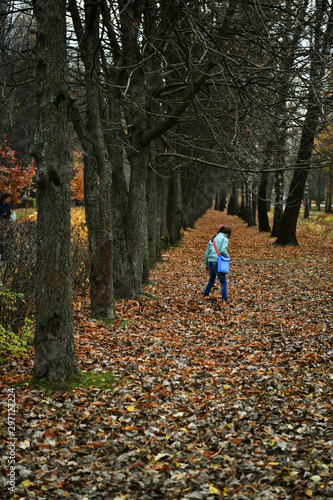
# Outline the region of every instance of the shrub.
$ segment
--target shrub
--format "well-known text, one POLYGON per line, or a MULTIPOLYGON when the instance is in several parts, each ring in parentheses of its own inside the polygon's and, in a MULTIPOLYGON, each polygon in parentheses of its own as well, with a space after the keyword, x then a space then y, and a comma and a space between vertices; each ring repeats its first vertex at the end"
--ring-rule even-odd
MULTIPOLYGON (((24 295, 24 300, 18 304, 16 312, 13 318, 13 322, 23 323, 24 317, 35 311, 35 291, 37 256, 37 234, 36 236, 37 224, 36 219, 27 217, 19 220, 0 222, 0 233, 5 259, 0 269, 2 284, 14 293, 24 295)), ((88 292, 89 282, 89 248, 85 223, 78 221, 74 221, 72 225, 72 286, 74 292, 84 294, 88 292)))
POLYGON ((17 324, 17 311, 20 310, 20 304, 25 301, 23 294, 18 294, 13 292, 4 286, 0 284, 0 315, 1 319, 0 330, 0 351, 5 354, 11 354, 15 356, 22 355, 26 352, 32 343, 33 337, 33 323, 31 319, 25 318, 17 324))
MULTIPOLYGON (((32 345, 34 336, 33 322, 29 318, 25 318, 23 325, 20 330, 16 334, 11 328, 5 329, 0 323, 0 351, 4 354, 12 354, 13 356, 17 356, 25 354, 32 345)), ((3 358, 0 356, 0 363, 3 362, 3 358)))
POLYGON ((7 288, 3 285, 0 285, 0 309, 1 325, 5 330, 9 328, 14 328, 16 330, 20 329, 16 325, 15 317, 17 316, 17 312, 19 309, 20 302, 24 302, 24 298, 23 294, 18 294, 13 292, 7 288))
POLYGON ((24 322, 24 318, 30 313, 34 312, 35 292, 35 283, 37 256, 36 221, 27 218, 20 221, 10 221, 5 223, 1 223, 0 232, 4 250, 5 260, 1 268, 1 277, 3 286, 19 298, 24 295, 24 300, 18 300, 15 307, 15 311, 12 311, 12 316, 11 325, 15 332, 24 322))

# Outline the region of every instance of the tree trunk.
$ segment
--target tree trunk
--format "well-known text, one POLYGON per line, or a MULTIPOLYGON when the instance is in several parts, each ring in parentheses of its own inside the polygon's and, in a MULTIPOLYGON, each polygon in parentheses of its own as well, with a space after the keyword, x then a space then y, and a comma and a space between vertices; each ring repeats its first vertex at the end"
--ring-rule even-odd
POLYGON ((227 214, 229 215, 233 215, 240 216, 240 211, 238 199, 238 189, 235 183, 235 181, 232 185, 232 193, 229 199, 228 207, 227 210, 227 214))
POLYGON ((66 43, 66 12, 65 3, 61 0, 35 0, 34 7, 37 23, 37 40, 36 49, 38 65, 38 125, 36 138, 31 152, 36 160, 38 172, 37 179, 38 220, 37 225, 38 257, 36 284, 36 319, 34 367, 34 376, 44 377, 51 381, 64 381, 73 373, 78 371, 75 350, 73 327, 71 286, 71 265, 70 208, 71 204, 70 181, 70 156, 69 109, 70 104, 68 84, 66 43))
POLYGON ((332 38, 333 24, 329 21, 326 25, 325 31, 322 30, 323 21, 326 14, 331 18, 333 13, 333 4, 324 4, 320 0, 315 3, 314 27, 312 45, 310 52, 311 61, 310 72, 310 81, 307 104, 307 112, 303 123, 301 140, 295 169, 290 187, 286 205, 276 243, 283 245, 291 244, 298 245, 296 234, 297 221, 299 213, 305 185, 307 178, 316 131, 318 124, 319 117, 322 111, 322 102, 321 98, 323 89, 323 81, 327 65, 330 59, 330 53, 332 42, 332 38))
MULTIPOLYGON (((115 314, 113 276, 112 206, 111 202, 112 174, 111 164, 105 144, 101 122, 99 83, 99 55, 100 41, 99 34, 100 12, 101 6, 99 0, 85 0, 85 31, 82 24, 75 0, 69 0, 69 7, 81 52, 81 56, 85 69, 86 99, 86 119, 85 124, 80 126, 80 138, 84 143, 89 141, 89 146, 86 150, 90 151, 92 161, 85 162, 88 169, 96 167, 98 178, 98 191, 96 191, 96 185, 93 171, 85 173, 85 182, 90 178, 92 193, 88 192, 90 185, 85 187, 85 206, 90 248, 90 259, 91 267, 90 282, 91 316, 95 318, 104 317, 114 320, 115 314), (96 203, 91 203, 88 198, 95 199, 97 193, 96 203)), ((74 117, 74 121, 77 130, 78 119, 74 117)))
POLYGON ((162 261, 162 251, 170 247, 170 239, 168 231, 167 218, 168 191, 169 181, 166 175, 167 169, 165 168, 162 175, 158 178, 158 189, 160 201, 161 226, 161 254, 160 258, 162 261))
POLYGON ((122 136, 123 134, 120 124, 121 123, 120 92, 118 86, 115 85, 109 88, 108 122, 106 128, 105 134, 110 160, 112 164, 112 215, 113 237, 113 261, 114 295, 116 299, 128 298, 134 295, 133 269, 130 259, 130 251, 128 247, 126 234, 128 213, 128 192, 125 174, 124 165, 128 164, 122 145, 124 141, 122 136))
POLYGON ((149 268, 151 269, 155 268, 155 264, 161 255, 161 216, 159 208, 157 176, 156 169, 149 168, 147 178, 147 199, 148 221, 148 238, 149 260, 149 268))
POLYGON ((327 173, 326 179, 325 200, 325 213, 332 213, 332 209, 333 191, 333 168, 331 167, 330 167, 327 173))
POLYGON ((270 232, 271 230, 268 217, 267 208, 267 189, 268 175, 269 175, 267 171, 262 171, 261 178, 259 187, 258 200, 258 212, 259 232, 270 232))
POLYGON ((273 227, 270 237, 277 237, 279 230, 281 226, 283 214, 283 193, 284 179, 284 175, 283 171, 276 171, 275 176, 274 193, 275 191, 274 208, 273 227))
MULTIPOLYGON (((165 247, 165 243, 169 247, 169 235, 167 227, 168 185, 169 178, 166 175, 167 167, 159 165, 155 162, 153 168, 149 168, 148 173, 147 198, 148 202, 148 235, 149 257, 149 263, 150 269, 154 269, 157 262, 162 260, 162 251, 165 247)), ((152 152, 155 153, 155 145, 152 143, 152 152)))
POLYGON ((99 68, 98 57, 99 35, 100 8, 97 0, 85 1, 86 31, 84 61, 86 73, 87 111, 87 131, 96 162, 99 179, 98 188, 98 219, 96 223, 98 230, 96 252, 96 262, 91 265, 91 315, 95 318, 103 317, 114 320, 115 314, 113 279, 112 216, 111 191, 112 187, 112 172, 111 165, 105 145, 99 110, 100 109, 98 76, 99 68))
POLYGON ((133 271, 131 266, 129 253, 127 245, 126 231, 127 223, 127 213, 128 195, 123 164, 123 153, 121 148, 115 144, 115 147, 109 146, 108 148, 113 168, 112 195, 113 223, 113 264, 114 286, 114 294, 116 299, 127 298, 133 296, 134 292, 133 271), (121 156, 119 159, 119 148, 121 156))
POLYGON ((322 192, 322 171, 320 168, 318 171, 317 181, 317 185, 316 202, 316 207, 318 211, 321 211, 322 192))
POLYGON ((303 126, 303 128, 296 166, 290 186, 286 204, 276 242, 279 245, 298 245, 296 233, 297 222, 298 218, 308 173, 313 146, 320 110, 319 106, 315 104, 315 98, 312 94, 309 102, 307 114, 303 126))
POLYGON ((171 245, 177 243, 180 239, 181 235, 182 221, 182 200, 181 177, 181 172, 179 168, 171 173, 169 180, 169 185, 167 207, 167 220, 169 240, 171 245))
POLYGON ((279 245, 299 245, 296 236, 296 230, 298 217, 303 195, 305 182, 307 177, 307 170, 299 170, 294 173, 290 187, 285 210, 282 219, 281 225, 276 242, 279 245))
POLYGON ((197 217, 196 207, 203 203, 202 193, 198 185, 199 183, 199 172, 191 173, 189 176, 184 168, 182 179, 181 177, 181 197, 182 203, 181 208, 182 224, 179 229, 184 228, 193 228, 195 224, 197 217))
POLYGON ((91 278, 97 274, 95 268, 97 260, 98 224, 99 217, 98 214, 98 189, 97 182, 98 178, 97 173, 97 168, 95 159, 93 155, 91 144, 88 142, 84 158, 84 201, 86 221, 88 232, 90 266, 90 297, 94 297, 94 280, 91 278))
POLYGON ((245 182, 242 182, 241 189, 241 202, 239 212, 239 217, 244 221, 246 221, 246 187, 244 183, 245 182))
POLYGON ((148 235, 146 190, 147 176, 147 170, 149 147, 141 147, 140 142, 132 141, 133 150, 129 156, 131 167, 131 174, 128 204, 127 236, 128 248, 133 269, 134 296, 142 293, 142 283, 148 281, 149 267, 148 235))
POLYGON ((220 203, 219 197, 220 198, 219 192, 219 188, 217 188, 215 199, 214 208, 214 210, 218 211, 219 210, 218 207, 220 203))
POLYGON ((272 156, 273 141, 269 140, 266 147, 264 159, 263 168, 261 175, 259 186, 258 195, 258 214, 259 232, 270 232, 271 230, 268 217, 268 212, 270 204, 268 198, 267 189, 269 174, 265 169, 270 165, 270 161, 272 156))
POLYGON ((311 92, 309 98, 308 111, 303 126, 302 134, 296 166, 290 186, 286 204, 276 242, 279 245, 298 245, 296 234, 297 223, 305 186, 307 178, 318 120, 320 113, 320 107, 316 102, 316 98, 311 92))
POLYGON ((256 220, 257 212, 257 207, 258 203, 257 196, 257 187, 254 193, 253 192, 252 201, 252 207, 253 221, 253 225, 256 226, 257 224, 257 218, 256 220))
MULTIPOLYGON (((163 169, 157 164, 156 155, 161 147, 160 143, 152 142, 150 145, 150 162, 148 166, 147 183, 148 239, 149 261, 149 269, 155 268, 156 262, 162 259, 162 219, 163 211, 166 201, 162 196, 168 194, 161 189, 160 176, 164 174, 163 169)), ((146 58, 145 67, 145 78, 147 90, 149 97, 147 100, 147 110, 150 116, 148 126, 153 126, 155 121, 155 117, 159 116, 160 110, 159 103, 151 97, 155 95, 163 88, 165 82, 161 73, 160 61, 154 57, 155 49, 154 44, 148 43, 145 48, 145 54, 146 58)), ((164 1, 162 6, 154 0, 147 0, 144 15, 144 29, 146 40, 152 40, 156 37, 157 32, 161 35, 159 27, 161 11, 165 10, 169 11, 170 7, 169 3, 164 1)), ((166 15, 167 21, 163 26, 162 31, 169 31, 168 21, 170 21, 166 15)))
POLYGON ((225 210, 226 206, 226 192, 224 188, 219 188, 219 200, 218 207, 217 209, 222 212, 225 210))
POLYGON ((247 227, 252 227, 256 225, 256 211, 257 203, 256 196, 254 192, 255 187, 254 186, 254 180, 253 175, 249 175, 247 182, 245 186, 246 199, 245 214, 245 220, 249 226, 247 227))
POLYGON ((308 219, 310 215, 310 208, 311 202, 309 199, 309 183, 308 178, 305 184, 304 195, 304 219, 308 219))
POLYGON ((220 211, 222 212, 225 210, 226 206, 226 192, 224 187, 218 186, 215 199, 215 203, 214 210, 220 211))

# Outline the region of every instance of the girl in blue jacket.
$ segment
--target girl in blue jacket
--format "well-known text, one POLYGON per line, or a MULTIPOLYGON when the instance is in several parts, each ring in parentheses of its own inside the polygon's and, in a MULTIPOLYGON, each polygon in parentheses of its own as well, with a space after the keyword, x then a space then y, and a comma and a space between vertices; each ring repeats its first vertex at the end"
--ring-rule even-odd
POLYGON ((213 239, 220 255, 230 258, 227 251, 228 243, 231 236, 231 230, 229 227, 222 224, 218 232, 209 242, 204 256, 206 271, 209 272, 209 280, 204 292, 204 297, 208 296, 216 280, 216 275, 219 279, 221 284, 221 291, 222 299, 227 303, 227 285, 226 274, 218 272, 218 254, 217 254, 213 244, 213 239))

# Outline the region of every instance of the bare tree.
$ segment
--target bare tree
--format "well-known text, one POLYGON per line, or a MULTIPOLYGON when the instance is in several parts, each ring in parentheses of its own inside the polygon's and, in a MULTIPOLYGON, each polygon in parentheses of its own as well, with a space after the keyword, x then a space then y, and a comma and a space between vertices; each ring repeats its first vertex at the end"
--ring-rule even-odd
POLYGON ((296 166, 290 186, 286 205, 276 243, 281 245, 292 244, 298 245, 296 234, 297 222, 309 169, 311 164, 311 160, 317 128, 322 111, 322 95, 326 68, 328 63, 333 40, 332 36, 333 32, 333 3, 329 4, 318 0, 315 3, 315 8, 314 13, 310 12, 312 29, 312 37, 310 40, 310 58, 309 85, 307 97, 307 102, 306 113, 302 129, 302 134, 296 162, 296 166))
POLYGON ((0 102, 0 110, 1 116, 0 129, 1 135, 6 134, 7 141, 15 150, 17 156, 22 163, 30 160, 29 150, 33 140, 36 124, 36 107, 35 60, 32 48, 35 42, 35 21, 32 14, 31 6, 22 2, 7 1, 0 4, 0 19, 1 23, 0 38, 0 83, 1 87, 0 102))
POLYGON ((37 189, 38 205, 37 237, 38 243, 38 256, 36 290, 36 319, 34 373, 36 377, 45 377, 53 381, 63 381, 72 373, 78 371, 75 350, 73 327, 71 283, 70 222, 70 178, 69 174, 70 150, 69 118, 68 113, 71 103, 68 85, 66 33, 66 14, 65 5, 62 0, 34 0, 34 10, 37 21, 37 35, 36 52, 38 64, 38 122, 37 133, 32 153, 36 160, 38 171, 37 189))

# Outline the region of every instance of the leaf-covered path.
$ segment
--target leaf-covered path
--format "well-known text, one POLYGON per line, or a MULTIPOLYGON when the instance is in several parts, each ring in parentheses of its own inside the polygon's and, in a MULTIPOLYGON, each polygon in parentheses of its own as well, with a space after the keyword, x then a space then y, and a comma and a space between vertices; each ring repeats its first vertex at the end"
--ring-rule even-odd
MULTIPOLYGON (((118 301, 117 307, 118 320, 111 326, 88 320, 83 305, 75 314, 77 353, 82 370, 113 371, 120 379, 115 387, 103 390, 92 387, 75 389, 72 394, 58 392, 46 395, 39 389, 25 385, 16 387, 16 498, 73 499, 173 499, 214 500, 218 498, 237 499, 333 499, 333 394, 332 277, 333 259, 331 238, 302 229, 298 235, 300 247, 275 247, 267 234, 259 233, 257 228, 249 228, 237 218, 210 210, 197 222, 195 230, 186 232, 180 246, 165 253, 163 262, 151 274, 151 281, 140 300, 118 301), (208 242, 222 222, 233 228, 228 250, 232 258, 228 280, 228 293, 231 304, 222 304, 217 283, 208 299, 201 297, 207 278, 202 258, 208 242)), ((28 380, 32 361, 29 355, 3 374, 2 390, 4 397, 14 383, 28 380)), ((12 498, 2 480, 2 498, 12 498)), ((5 404, 0 412, 5 416, 5 404)))

